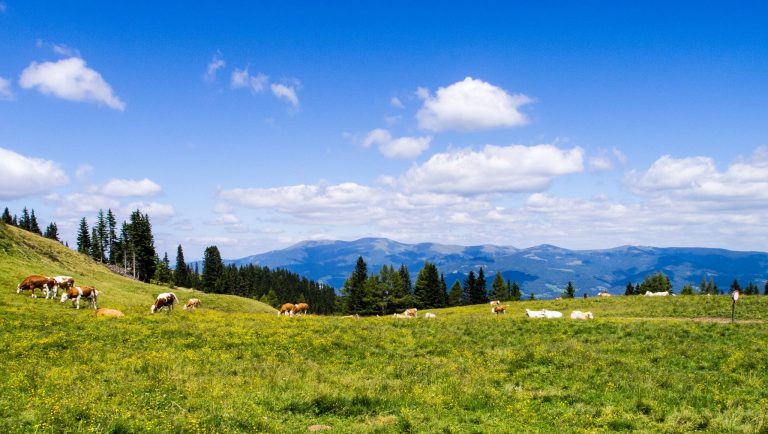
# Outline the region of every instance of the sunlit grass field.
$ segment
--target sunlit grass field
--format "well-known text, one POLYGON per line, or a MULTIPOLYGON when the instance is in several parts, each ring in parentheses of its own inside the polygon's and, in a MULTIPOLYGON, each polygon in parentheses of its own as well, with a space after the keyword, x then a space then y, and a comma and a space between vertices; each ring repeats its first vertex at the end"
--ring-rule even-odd
MULTIPOLYGON (((251 300, 195 293, 204 302, 200 311, 150 315, 149 308, 156 294, 168 288, 141 284, 116 276, 87 259, 53 243, 11 228, 0 227, 0 310, 0 432, 307 432, 311 425, 326 425, 329 432, 611 432, 625 430, 645 432, 768 432, 768 297, 745 297, 737 306, 737 324, 729 324, 731 302, 728 297, 619 297, 511 303, 509 314, 494 316, 487 305, 435 310, 437 319, 307 317, 279 318, 271 308, 251 300), (92 310, 76 310, 57 302, 15 294, 20 279, 31 273, 73 275, 79 283, 96 285, 103 293, 99 306, 122 309, 127 317, 120 319, 95 318, 92 310), (589 311, 595 313, 595 321, 528 320, 524 316, 524 308, 589 311)), ((176 289, 182 302, 193 294, 176 289)))

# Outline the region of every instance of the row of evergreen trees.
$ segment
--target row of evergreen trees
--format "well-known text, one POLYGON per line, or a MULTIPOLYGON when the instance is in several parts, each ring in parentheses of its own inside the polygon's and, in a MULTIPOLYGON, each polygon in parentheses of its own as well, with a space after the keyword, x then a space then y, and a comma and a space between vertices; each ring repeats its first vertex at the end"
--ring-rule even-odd
POLYGON ((489 298, 503 300, 519 300, 521 296, 520 286, 515 282, 505 281, 500 272, 495 276, 489 294, 484 269, 480 268, 477 274, 472 270, 463 283, 455 281, 449 290, 446 284, 444 274, 440 273, 436 265, 427 261, 419 272, 413 285, 407 266, 401 265, 398 270, 393 266, 383 266, 377 274, 368 272, 368 267, 363 258, 359 256, 354 270, 346 281, 341 291, 340 309, 344 313, 366 315, 381 314, 386 315, 412 307, 422 309, 447 307, 471 304, 487 303, 489 298))
MULTIPOLYGON (((646 291, 655 292, 661 292, 666 291, 673 292, 671 281, 663 272, 657 272, 645 278, 643 282, 634 285, 629 281, 626 287, 624 295, 643 295, 646 291)), ((717 285, 713 279, 707 279, 703 277, 698 287, 698 291, 689 283, 683 286, 680 292, 681 295, 693 295, 697 293, 701 295, 720 295, 724 293, 717 285)), ((729 294, 738 291, 745 295, 759 295, 760 291, 758 286, 754 283, 750 281, 744 289, 735 278, 729 289, 729 294)), ((766 281, 763 294, 768 296, 768 283, 766 281)))
POLYGON ((24 206, 21 217, 19 217, 15 214, 11 215, 9 208, 6 206, 0 219, 3 223, 21 228, 30 232, 61 242, 59 238, 58 228, 55 222, 51 222, 46 228, 44 232, 41 231, 33 208, 31 212, 24 206))

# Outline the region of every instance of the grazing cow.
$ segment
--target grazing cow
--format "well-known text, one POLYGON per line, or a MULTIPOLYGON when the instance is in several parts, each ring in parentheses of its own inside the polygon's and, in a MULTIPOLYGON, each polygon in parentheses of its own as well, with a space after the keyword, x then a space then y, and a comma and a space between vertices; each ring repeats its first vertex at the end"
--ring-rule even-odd
POLYGON ((586 320, 590 319, 594 319, 593 314, 590 312, 573 311, 570 316, 571 319, 586 320))
POLYGON ((49 293, 56 284, 54 280, 48 277, 40 275, 30 275, 21 282, 17 287, 17 293, 22 293, 22 291, 27 290, 31 291, 31 297, 36 299, 35 289, 39 288, 46 294, 46 298, 48 298, 49 293))
POLYGON ((424 318, 436 318, 436 314, 429 312, 428 312, 424 314, 424 318))
POLYGON ((490 305, 493 306, 497 306, 501 304, 500 300, 492 300, 494 301, 490 301, 490 305))
POLYGON ((282 305, 281 305, 279 309, 278 316, 283 315, 289 316, 293 316, 293 312, 294 306, 292 303, 286 303, 282 305))
POLYGON ((199 307, 201 303, 199 299, 195 298, 192 298, 188 300, 183 308, 185 310, 190 309, 194 309, 199 307))
POLYGON ((560 318, 564 315, 560 312, 556 311, 550 311, 545 309, 537 311, 526 309, 526 316, 530 318, 560 318))
POLYGON ((414 317, 414 318, 418 316, 417 314, 418 310, 417 308, 409 308, 404 311, 403 314, 409 317, 414 317))
POLYGON ((301 314, 303 315, 307 313, 309 307, 307 303, 299 303, 293 306, 292 313, 294 315, 301 314))
POLYGON ((503 314, 506 312, 507 306, 505 305, 501 305, 499 306, 495 306, 491 308, 491 313, 496 314, 503 314))
POLYGON ((151 313, 153 314, 163 308, 166 308, 168 312, 172 311, 175 304, 178 303, 178 299, 174 293, 162 293, 157 296, 155 303, 151 307, 151 313))
POLYGON ((124 313, 119 310, 115 309, 103 308, 98 308, 96 311, 96 316, 113 317, 118 318, 123 317, 126 315, 124 313))
POLYGON ((599 297, 611 297, 612 295, 610 293, 606 292, 601 292, 596 295, 599 297))
POLYGON ((46 299, 50 298, 50 299, 54 300, 58 295, 58 290, 60 289, 67 290, 74 287, 74 279, 70 276, 53 276, 54 285, 49 285, 48 289, 46 292, 46 299))
POLYGON ((87 286, 76 286, 69 289, 63 293, 60 302, 63 303, 68 300, 72 300, 73 307, 80 308, 80 302, 81 298, 87 299, 89 303, 95 310, 98 309, 97 304, 97 299, 99 295, 99 291, 95 287, 87 286))
POLYGON ((669 296, 669 291, 657 292, 646 291, 645 296, 669 296))

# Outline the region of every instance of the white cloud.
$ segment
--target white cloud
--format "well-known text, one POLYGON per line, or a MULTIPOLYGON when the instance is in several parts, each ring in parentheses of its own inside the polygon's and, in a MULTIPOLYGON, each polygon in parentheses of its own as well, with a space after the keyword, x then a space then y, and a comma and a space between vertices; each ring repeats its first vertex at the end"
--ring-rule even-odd
POLYGON ((242 70, 236 69, 231 74, 230 86, 234 89, 246 87, 251 89, 255 93, 259 93, 265 90, 265 88, 269 81, 269 77, 263 73, 259 73, 255 75, 250 75, 248 68, 242 70))
POLYGON ((218 215, 215 219, 208 221, 209 224, 218 225, 237 225, 241 223, 241 221, 236 215, 229 213, 225 213, 218 215))
POLYGON ((11 81, 0 77, 0 100, 6 101, 10 101, 14 100, 14 96, 11 87, 11 81))
POLYGON ((297 86, 293 84, 286 85, 284 84, 275 83, 271 85, 272 93, 279 99, 283 99, 290 103, 294 108, 299 108, 299 100, 296 91, 297 86))
POLYGON ((742 207, 753 206, 755 202, 768 201, 768 147, 759 147, 749 158, 741 158, 729 165, 727 171, 719 171, 712 158, 701 156, 675 159, 669 155, 660 156, 645 172, 630 171, 624 180, 634 192, 645 195, 654 196, 672 195, 675 200, 710 201, 720 202, 724 201, 737 202, 742 207))
POLYGON ((204 77, 205 81, 212 82, 216 80, 217 71, 225 67, 226 65, 225 61, 224 61, 220 52, 216 52, 213 56, 210 62, 208 63, 204 77))
POLYGON ((109 197, 97 194, 92 194, 74 193, 61 198, 57 197, 52 198, 58 205, 55 212, 57 216, 81 217, 85 214, 91 214, 96 212, 100 209, 114 209, 120 205, 119 201, 109 197))
POLYGON ((68 46, 64 44, 49 43, 41 39, 36 39, 36 46, 39 48, 49 48, 56 54, 67 57, 81 57, 79 50, 68 46))
POLYGON ((162 190, 161 186, 147 178, 140 180, 114 179, 107 182, 101 189, 102 193, 109 196, 125 197, 132 196, 151 196, 160 193, 162 190))
POLYGON ((0 148, 0 199, 6 200, 15 199, 47 192, 52 188, 68 183, 69 179, 58 163, 38 158, 27 157, 7 149, 0 148))
POLYGON ((176 214, 173 206, 169 204, 154 202, 133 202, 123 207, 123 211, 126 215, 138 209, 143 213, 148 214, 152 221, 162 223, 167 221, 176 214))
POLYGON ((528 124, 527 116, 519 111, 520 107, 533 101, 527 96, 521 94, 511 95, 501 88, 467 76, 464 80, 443 88, 439 88, 433 97, 427 89, 421 88, 417 91, 417 95, 424 101, 422 108, 417 112, 417 120, 421 128, 436 131, 450 130, 473 131, 502 127, 510 127, 528 124))
POLYGON ((302 184, 291 186, 267 188, 239 188, 219 191, 218 198, 254 208, 273 208, 285 211, 310 210, 322 210, 352 208, 369 205, 375 203, 377 194, 372 188, 354 183, 343 183, 338 185, 324 186, 302 184))
POLYGON ((387 129, 373 129, 366 137, 363 141, 363 146, 367 148, 374 144, 378 146, 381 153, 389 158, 415 158, 428 148, 432 139, 432 136, 420 137, 407 137, 393 138, 387 129))
POLYGON ((78 165, 77 171, 76 169, 75 176, 79 179, 83 179, 87 178, 93 174, 94 170, 93 166, 92 166, 88 164, 83 164, 79 166, 78 165))
POLYGON ((393 107, 402 109, 404 106, 400 99, 396 97, 392 97, 390 101, 390 105, 393 107))
POLYGON ((59 98, 72 101, 83 101, 106 105, 111 108, 121 111, 125 109, 126 104, 114 94, 111 87, 98 72, 86 66, 86 62, 82 58, 72 57, 55 62, 31 63, 22 73, 19 80, 20 86, 26 89, 35 88, 43 94, 51 94, 59 98))
POLYGON ((613 163, 610 158, 604 155, 597 155, 589 158, 589 166, 590 170, 594 172, 603 171, 609 171, 614 169, 613 163))
POLYGON ((504 147, 491 145, 486 145, 482 151, 462 150, 435 154, 424 164, 411 168, 400 180, 407 191, 425 191, 460 194, 476 194, 510 192, 536 191, 546 189, 555 176, 583 172, 584 151, 578 147, 566 150, 551 145, 545 144, 534 146, 513 145, 504 147))

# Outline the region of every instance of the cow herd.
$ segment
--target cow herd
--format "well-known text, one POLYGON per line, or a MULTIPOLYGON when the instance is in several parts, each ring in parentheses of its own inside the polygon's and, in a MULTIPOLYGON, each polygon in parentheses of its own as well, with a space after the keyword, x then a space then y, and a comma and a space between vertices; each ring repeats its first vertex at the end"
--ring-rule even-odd
POLYGON ((306 303, 299 303, 295 304, 289 303, 283 303, 280 307, 278 311, 278 316, 283 315, 293 317, 291 316, 302 314, 300 315, 304 315, 308 312, 310 306, 306 303))
MULTIPOLYGON (((47 299, 55 300, 58 295, 59 289, 63 291, 60 300, 61 304, 71 299, 73 308, 80 309, 81 300, 87 302, 96 312, 97 316, 120 317, 125 316, 122 312, 114 309, 98 308, 97 302, 101 292, 93 286, 76 286, 74 278, 70 276, 61 276, 49 277, 42 275, 29 275, 17 287, 17 293, 21 294, 24 291, 30 291, 32 298, 37 298, 35 290, 40 289, 47 299)), ((165 309, 170 312, 174 305, 178 303, 178 299, 174 293, 163 293, 158 295, 150 310, 153 314, 160 310, 165 309)), ((191 298, 185 303, 184 310, 200 308, 201 301, 196 298, 191 298)), ((298 304, 304 306, 304 312, 309 307, 305 304, 298 304)))

